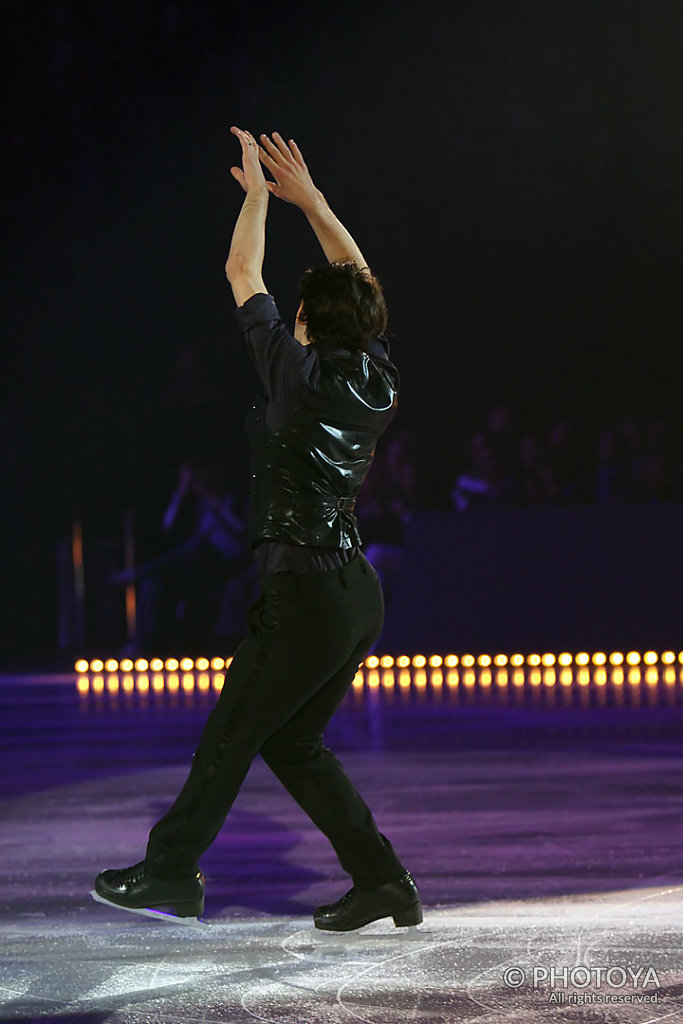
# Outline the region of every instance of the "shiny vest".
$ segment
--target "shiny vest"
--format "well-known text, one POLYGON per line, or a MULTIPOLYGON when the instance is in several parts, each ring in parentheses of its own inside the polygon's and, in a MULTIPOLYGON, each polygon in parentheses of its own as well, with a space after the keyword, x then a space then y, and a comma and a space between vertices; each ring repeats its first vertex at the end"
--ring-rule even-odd
POLYGON ((246 422, 251 446, 249 540, 251 545, 267 539, 297 545, 336 548, 347 548, 361 543, 354 509, 356 497, 373 458, 376 441, 395 415, 397 402, 398 374, 393 364, 372 357, 358 349, 318 345, 319 378, 316 388, 307 393, 302 405, 283 427, 273 431, 265 424, 266 396, 257 399, 246 422))

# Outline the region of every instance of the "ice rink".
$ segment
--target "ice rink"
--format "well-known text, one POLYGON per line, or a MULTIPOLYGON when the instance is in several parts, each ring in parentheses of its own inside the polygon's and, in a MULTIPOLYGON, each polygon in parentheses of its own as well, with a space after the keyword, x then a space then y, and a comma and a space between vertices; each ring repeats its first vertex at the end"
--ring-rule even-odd
POLYGON ((296 1024, 440 1022, 646 1022, 683 1020, 683 844, 680 679, 667 687, 662 679, 616 697, 608 685, 550 694, 521 687, 518 695, 484 694, 476 681, 469 693, 359 688, 351 692, 326 735, 419 884, 426 913, 419 928, 396 929, 389 918, 348 935, 318 932, 311 922, 313 907, 335 899, 350 886, 331 850, 259 759, 254 763, 227 823, 202 864, 207 884, 206 912, 201 923, 161 922, 94 903, 89 895, 97 870, 140 860, 149 827, 174 799, 214 693, 189 688, 155 693, 110 686, 78 693, 75 679, 3 679, 0 689, 3 741, 0 847, 2 852, 0 1020, 155 1022, 269 1021, 296 1024))

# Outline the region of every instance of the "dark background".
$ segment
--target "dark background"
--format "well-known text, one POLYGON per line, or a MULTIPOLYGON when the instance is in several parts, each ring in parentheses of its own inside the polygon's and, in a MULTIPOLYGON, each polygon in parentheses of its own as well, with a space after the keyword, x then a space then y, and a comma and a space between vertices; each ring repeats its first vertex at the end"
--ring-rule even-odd
MULTIPOLYGON (((625 412, 662 412, 678 420, 683 149, 683 7, 676 0, 564 2, 291 3, 152 0, 134 4, 113 0, 1 0, 5 84, 3 220, 4 347, 1 381, 3 618, 0 630, 5 653, 54 646, 54 542, 79 510, 93 529, 118 530, 124 506, 137 509, 141 547, 156 527, 182 455, 204 443, 231 454, 235 481, 245 475, 241 422, 255 383, 231 315, 234 304, 222 270, 242 192, 228 173, 239 152, 228 125, 295 136, 332 207, 355 235, 387 290, 394 355, 404 379, 400 425, 416 428, 427 504, 448 505, 448 485, 461 467, 464 441, 494 399, 512 401, 528 420, 562 412, 581 419, 587 430, 625 412), (179 410, 167 396, 180 350, 194 349, 214 400, 201 409, 179 410)), ((319 257, 315 239, 296 209, 272 201, 264 279, 287 317, 294 316, 297 276, 319 257)))

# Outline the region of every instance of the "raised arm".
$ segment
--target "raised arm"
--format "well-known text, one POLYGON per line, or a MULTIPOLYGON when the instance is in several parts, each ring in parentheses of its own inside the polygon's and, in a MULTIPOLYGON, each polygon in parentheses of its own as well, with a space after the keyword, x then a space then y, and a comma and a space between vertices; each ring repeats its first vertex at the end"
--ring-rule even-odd
POLYGON ((255 141, 249 133, 233 126, 230 131, 239 139, 242 150, 242 168, 232 166, 231 173, 244 189, 246 195, 234 229, 228 258, 225 269, 237 305, 241 306, 254 294, 268 292, 261 276, 265 249, 265 226, 269 196, 255 141))
POLYGON ((315 185, 300 150, 292 138, 288 145, 278 133, 274 132, 271 140, 265 133, 260 137, 262 145, 259 149, 259 157, 275 178, 274 182, 265 182, 270 193, 299 207, 306 216, 329 262, 351 260, 364 269, 367 264, 358 246, 351 235, 331 210, 323 194, 315 185))

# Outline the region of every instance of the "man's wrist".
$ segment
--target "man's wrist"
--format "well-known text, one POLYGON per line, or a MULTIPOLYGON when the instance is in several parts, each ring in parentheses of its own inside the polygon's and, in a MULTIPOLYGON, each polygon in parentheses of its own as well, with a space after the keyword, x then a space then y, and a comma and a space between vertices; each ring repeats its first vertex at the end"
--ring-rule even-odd
POLYGON ((256 186, 251 188, 247 189, 245 196, 245 204, 247 201, 256 203, 268 201, 270 194, 266 187, 256 186))
POLYGON ((323 194, 320 190, 316 189, 306 201, 301 204, 300 208, 305 215, 309 220, 328 209, 328 204, 323 194))

